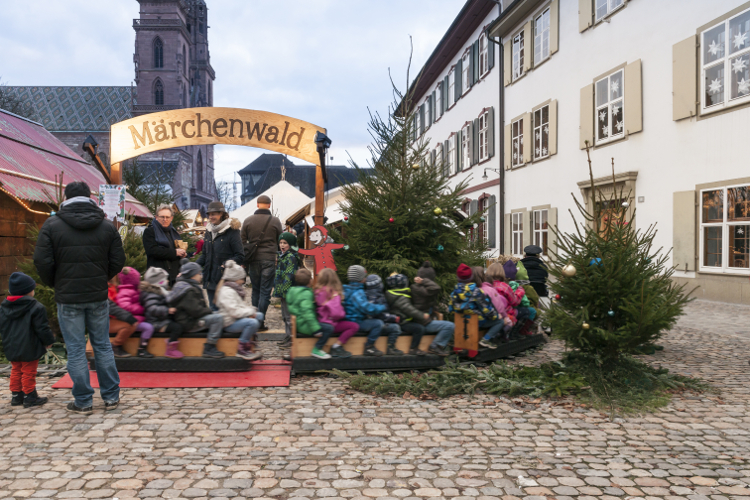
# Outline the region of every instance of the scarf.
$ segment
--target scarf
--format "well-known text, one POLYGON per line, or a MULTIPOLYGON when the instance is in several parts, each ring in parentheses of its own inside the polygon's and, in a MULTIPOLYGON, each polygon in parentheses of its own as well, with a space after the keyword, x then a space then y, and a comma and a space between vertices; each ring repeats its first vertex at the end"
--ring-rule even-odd
POLYGON ((244 287, 234 282, 225 282, 224 285, 232 289, 244 300, 246 295, 246 293, 244 287))
POLYGON ((174 248, 174 240, 180 240, 181 238, 179 234, 170 223, 169 228, 163 228, 155 217, 152 221, 152 226, 154 227, 155 241, 161 246, 168 248, 174 248))
POLYGON ((60 206, 61 208, 66 205, 77 203, 85 202, 89 202, 95 205, 97 205, 95 201, 89 197, 81 196, 77 196, 66 200, 61 203, 60 206))
POLYGON ((227 218, 219 224, 215 225, 208 223, 206 227, 212 234, 212 239, 215 239, 217 234, 223 231, 231 222, 231 218, 227 218))

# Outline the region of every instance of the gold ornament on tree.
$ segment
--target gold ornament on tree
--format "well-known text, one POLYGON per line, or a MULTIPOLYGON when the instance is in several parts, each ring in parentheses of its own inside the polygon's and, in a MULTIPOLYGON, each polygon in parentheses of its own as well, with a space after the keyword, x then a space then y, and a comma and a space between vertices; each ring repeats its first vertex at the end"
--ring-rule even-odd
POLYGON ((434 214, 438 216, 442 214, 442 209, 439 207, 438 207, 433 210, 434 214))
POLYGON ((562 268, 562 274, 566 277, 572 277, 576 275, 577 269, 572 264, 568 264, 562 268))
POLYGON ((412 165, 412 169, 414 170, 418 170, 420 167, 419 163, 415 163, 412 165))
POLYGON ((587 323, 584 323, 583 322, 582 327, 584 330, 588 330, 590 327, 591 326, 587 323))

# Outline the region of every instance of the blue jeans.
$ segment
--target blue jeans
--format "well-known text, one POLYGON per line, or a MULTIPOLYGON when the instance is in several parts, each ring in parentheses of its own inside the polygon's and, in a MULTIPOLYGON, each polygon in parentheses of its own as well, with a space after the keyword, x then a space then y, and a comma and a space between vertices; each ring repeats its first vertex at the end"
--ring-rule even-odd
POLYGON ((323 322, 320 322, 321 330, 321 336, 315 344, 315 348, 319 349, 323 349, 331 336, 334 332, 335 327, 331 324, 323 322))
POLYGON ((220 314, 216 313, 214 314, 207 315, 199 319, 203 320, 208 328, 208 331, 206 343, 215 345, 221 337, 222 329, 223 331, 224 317, 220 314))
POLYGON ((86 357, 86 330, 94 352, 96 370, 102 399, 107 403, 119 402, 120 382, 109 337, 109 305, 107 300, 104 301, 76 304, 57 304, 59 325, 67 348, 67 371, 73 382, 72 394, 78 407, 83 408, 92 406, 94 391, 90 383, 89 369, 86 357))
POLYGON ((430 334, 437 334, 433 342, 433 343, 441 347, 445 347, 454 335, 455 326, 453 322, 441 320, 435 320, 425 325, 425 333, 430 334))
POLYGON ((487 333, 485 334, 484 339, 489 340, 497 337, 504 328, 505 325, 502 319, 496 320, 484 320, 479 322, 480 328, 484 329, 488 329, 487 333))
POLYGON ((241 333, 239 340, 240 343, 246 343, 250 341, 257 332, 261 322, 264 318, 263 314, 257 313, 255 318, 242 318, 237 320, 229 326, 224 327, 224 331, 231 333, 241 333))
POLYGON ((259 312, 265 316, 270 303, 271 292, 273 288, 275 274, 276 262, 269 260, 255 261, 250 263, 248 271, 252 286, 252 305, 257 308, 259 312))
POLYGON ((382 321, 377 319, 367 319, 358 323, 360 326, 360 331, 369 332, 368 335, 366 345, 373 345, 381 335, 381 332, 385 332, 388 336, 388 344, 390 345, 394 344, 401 333, 399 325, 392 323, 386 324, 382 321))

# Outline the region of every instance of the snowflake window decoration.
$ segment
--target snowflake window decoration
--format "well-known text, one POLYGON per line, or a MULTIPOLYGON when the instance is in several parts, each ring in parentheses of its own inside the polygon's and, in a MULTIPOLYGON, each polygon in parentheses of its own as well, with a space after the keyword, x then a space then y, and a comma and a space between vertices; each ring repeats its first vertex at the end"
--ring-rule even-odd
POLYGON ((523 145, 524 139, 522 135, 519 139, 519 143, 522 145, 523 145))
POLYGON ((709 92, 712 94, 716 94, 720 93, 722 89, 722 85, 721 81, 717 78, 718 79, 713 80, 709 86, 709 92))
POLYGON ((516 152, 514 152, 513 155, 514 160, 517 160, 518 158, 518 153, 516 152))
POLYGON ((709 53, 713 56, 717 56, 721 49, 722 44, 721 40, 718 44, 716 41, 712 41, 710 45, 709 46, 709 53))
POLYGON ((540 148, 537 147, 535 151, 536 151, 536 156, 539 157, 541 152, 540 148))
POLYGON ((739 81, 737 85, 738 87, 738 94, 742 95, 746 94, 750 92, 750 80, 746 80, 744 77, 743 79, 739 81))
POLYGON ((605 126, 603 127, 602 128, 602 137, 607 137, 608 135, 608 128, 609 127, 605 126))
POLYGON ((620 108, 619 104, 614 104, 612 107, 612 113, 613 115, 617 115, 619 113, 620 109, 620 108))
POLYGON ((549 134, 549 129, 548 125, 545 125, 543 130, 545 134, 549 134))
POLYGON ((738 49, 744 45, 746 43, 748 35, 747 33, 739 33, 734 37, 733 44, 737 50, 738 49))
POLYGON ((618 132, 622 132, 623 127, 624 125, 622 121, 618 121, 615 126, 618 130, 618 132))
POLYGON ((737 234, 742 235, 744 235, 744 231, 741 227, 737 229, 737 234))
POLYGON ((744 71, 747 66, 747 62, 744 58, 740 57, 740 58, 735 59, 732 64, 732 70, 736 73, 740 73, 744 71))
POLYGON ((536 133, 536 139, 539 140, 540 138, 540 133, 538 130, 536 133))
POLYGON ((542 156, 547 156, 548 152, 548 149, 546 148, 542 148, 542 156))
POLYGON ((599 115, 599 119, 601 122, 605 122, 607 117, 606 112, 607 111, 601 111, 601 113, 599 115))
POLYGON ((618 95, 620 86, 620 82, 618 81, 613 80, 611 83, 611 89, 613 97, 618 95))

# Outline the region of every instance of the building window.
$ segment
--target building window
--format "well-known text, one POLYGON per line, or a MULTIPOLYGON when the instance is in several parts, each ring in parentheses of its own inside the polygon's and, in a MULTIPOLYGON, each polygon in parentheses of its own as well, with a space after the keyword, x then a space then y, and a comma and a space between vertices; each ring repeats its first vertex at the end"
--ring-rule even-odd
POLYGON ((550 56, 550 10, 548 7, 542 14, 535 18, 534 25, 534 65, 538 64, 550 56))
POLYGON ((448 107, 450 108, 455 102, 455 73, 454 68, 451 68, 448 75, 448 107))
POLYGON ((489 142, 489 112, 485 110, 479 117, 479 130, 478 134, 479 148, 479 161, 483 161, 489 158, 488 146, 489 142))
POLYGON ((523 212, 511 213, 512 224, 511 222, 512 240, 512 251, 514 255, 522 255, 523 251, 523 212))
POLYGON ((198 191, 203 191, 203 164, 202 153, 199 149, 197 160, 197 167, 196 171, 197 177, 197 183, 196 187, 198 191))
POLYGON ((461 169, 463 170, 467 169, 471 167, 471 129, 470 124, 467 123, 463 128, 461 137, 462 141, 462 154, 461 169))
POLYGON ((153 46, 154 68, 163 68, 163 41, 158 37, 154 39, 153 46))
POLYGON ((728 104, 747 101, 750 96, 750 9, 725 21, 701 34, 702 96, 702 106, 704 110, 714 107, 721 108, 728 104))
POLYGON ((624 116, 623 111, 624 87, 623 70, 620 70, 596 82, 595 86, 596 118, 597 127, 596 134, 596 143, 601 143, 620 136, 624 135, 624 116))
POLYGON ((624 0, 595 0, 595 13, 596 21, 599 22, 605 17, 624 5, 624 0))
POLYGON ((513 38, 512 47, 512 67, 513 81, 519 78, 523 75, 524 59, 524 32, 522 31, 513 38))
POLYGON ((424 115, 424 121, 425 119, 424 127, 425 131, 430 126, 433 120, 432 113, 431 99, 429 95, 424 103, 425 114, 424 115))
POLYGON ((549 105, 547 105, 535 111, 533 115, 534 137, 534 155, 535 159, 541 159, 549 156, 549 105))
POLYGON ((438 143, 435 149, 435 163, 442 163, 442 170, 445 174, 446 171, 445 169, 445 165, 444 150, 443 143, 438 143))
POLYGON ((533 210, 533 243, 543 249, 542 255, 547 255, 548 243, 548 209, 533 210))
POLYGON ((512 123, 511 127, 512 159, 511 166, 518 166, 522 165, 524 161, 523 144, 524 140, 523 133, 523 118, 522 118, 512 123))
POLYGON ((456 156, 456 135, 454 134, 450 136, 448 143, 449 147, 448 152, 446 160, 447 164, 447 168, 446 170, 449 174, 458 173, 457 167, 454 172, 454 163, 456 156))
MULTIPOLYGON (((482 218, 478 224, 478 237, 481 242, 486 243, 488 234, 487 229, 487 219, 486 215, 483 215, 482 218)), ((477 205, 477 209, 479 212, 484 214, 485 210, 488 208, 487 205, 489 198, 486 194, 485 197, 479 199, 477 205)))
POLYGON ((480 76, 483 77, 487 73, 489 69, 488 48, 488 40, 486 35, 484 32, 480 35, 479 42, 479 56, 480 76))
POLYGON ((154 85, 154 105, 164 105, 164 90, 163 85, 161 81, 157 79, 154 85))
POLYGON ((750 270, 750 185, 739 186, 707 190, 701 191, 701 267, 727 272, 742 270, 750 270))
POLYGON ((436 115, 432 121, 436 121, 442 114, 443 98, 441 90, 442 90, 442 84, 438 84, 435 91, 435 113, 436 115))
POLYGON ((462 73, 463 95, 470 89, 471 85, 470 78, 471 78, 470 69, 470 51, 467 51, 462 58, 462 73))
POLYGON ((185 45, 183 45, 182 55, 183 63, 183 72, 186 76, 187 74, 187 63, 186 65, 187 59, 187 55, 185 45))

